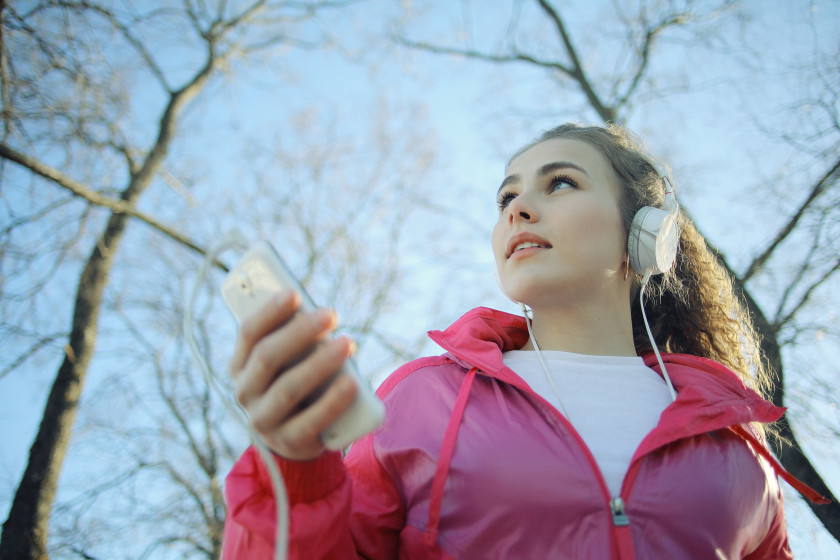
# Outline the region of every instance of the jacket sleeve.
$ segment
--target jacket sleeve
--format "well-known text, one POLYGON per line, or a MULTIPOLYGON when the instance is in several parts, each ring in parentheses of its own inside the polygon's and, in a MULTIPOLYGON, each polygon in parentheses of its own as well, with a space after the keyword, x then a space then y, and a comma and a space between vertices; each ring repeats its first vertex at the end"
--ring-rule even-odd
MULTIPOLYGON (((298 462, 275 458, 286 486, 289 500, 289 559, 348 558, 362 557, 395 558, 404 516, 399 492, 372 452, 372 436, 367 436, 353 445, 345 468, 339 453, 326 453, 314 461, 298 462)), ((250 447, 228 475, 225 491, 228 508, 224 534, 223 559, 230 560, 241 558, 271 558, 274 553, 276 522, 275 499, 268 471, 255 449, 250 447)))

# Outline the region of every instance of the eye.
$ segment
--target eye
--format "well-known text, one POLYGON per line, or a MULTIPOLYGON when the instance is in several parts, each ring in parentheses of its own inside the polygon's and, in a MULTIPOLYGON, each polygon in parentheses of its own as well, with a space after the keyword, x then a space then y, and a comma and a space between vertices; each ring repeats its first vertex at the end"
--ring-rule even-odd
POLYGON ((558 190, 569 188, 577 189, 578 185, 576 181, 569 177, 564 175, 560 175, 552 178, 549 184, 549 192, 554 192, 558 190))
POLYGON ((500 212, 504 210, 516 196, 514 193, 508 191, 506 192, 502 192, 499 196, 497 203, 500 212))

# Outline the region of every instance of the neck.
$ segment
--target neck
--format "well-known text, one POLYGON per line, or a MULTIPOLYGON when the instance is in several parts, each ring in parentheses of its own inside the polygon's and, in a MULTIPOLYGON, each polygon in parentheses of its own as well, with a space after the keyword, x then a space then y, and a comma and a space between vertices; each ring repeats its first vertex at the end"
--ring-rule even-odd
MULTIPOLYGON (((534 307, 532 326, 534 335, 541 350, 558 350, 581 354, 611 356, 636 356, 629 301, 624 300, 623 304, 618 306, 586 305, 578 305, 558 307, 534 307)), ((522 350, 534 350, 530 338, 522 350)))

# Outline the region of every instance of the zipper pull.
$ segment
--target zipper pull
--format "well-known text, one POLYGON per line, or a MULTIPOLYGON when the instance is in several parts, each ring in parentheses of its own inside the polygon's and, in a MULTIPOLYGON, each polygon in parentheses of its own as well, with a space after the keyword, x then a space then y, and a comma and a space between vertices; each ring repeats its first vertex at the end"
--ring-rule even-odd
POLYGON ((629 519, 625 512, 625 503, 621 497, 615 497, 610 500, 610 506, 613 518, 613 522, 615 526, 629 526, 629 519))

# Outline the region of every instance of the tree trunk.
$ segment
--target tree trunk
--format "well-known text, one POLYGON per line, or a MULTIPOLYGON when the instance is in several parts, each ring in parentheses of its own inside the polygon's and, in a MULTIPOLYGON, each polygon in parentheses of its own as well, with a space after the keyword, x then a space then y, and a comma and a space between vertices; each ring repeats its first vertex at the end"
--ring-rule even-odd
MULTIPOLYGON (((815 515, 834 538, 840 542, 840 505, 804 452, 798 441, 786 415, 775 424, 781 437, 771 437, 768 442, 773 452, 787 471, 832 502, 828 504, 814 504, 809 499, 805 501, 815 515)), ((760 339, 761 350, 766 359, 773 378, 771 400, 777 406, 784 407, 785 383, 784 368, 777 336, 777 330, 766 317, 740 279, 729 266, 720 251, 710 245, 720 264, 725 267, 732 279, 735 291, 744 301, 760 339)))
MULTIPOLYGON (((822 505, 806 500, 807 504, 826 529, 836 540, 840 542, 840 505, 804 452, 797 439, 786 414, 776 424, 780 437, 771 437, 768 442, 773 452, 787 471, 832 502, 822 505)), ((777 406, 784 407, 785 383, 784 371, 780 348, 776 336, 776 330, 769 322, 749 293, 741 284, 735 275, 735 287, 743 296, 757 331, 761 338, 761 349, 773 374, 771 401, 777 406)))
POLYGON ((47 540, 49 515, 56 492, 58 478, 70 438, 84 381, 95 346, 103 291, 108 281, 115 253, 129 218, 126 214, 112 214, 105 230, 98 240, 86 264, 78 284, 71 332, 64 358, 50 392, 36 438, 31 448, 28 462, 3 529, 0 545, 0 560, 47 559, 47 540))
MULTIPOLYGON (((30 450, 29 460, 3 529, 0 545, 0 560, 40 559, 47 558, 47 539, 49 518, 56 491, 58 478, 72 431, 81 392, 95 345, 103 293, 109 277, 116 251, 131 217, 130 213, 116 211, 111 214, 106 229, 98 239, 79 280, 74 308, 72 328, 64 359, 50 392, 36 438, 30 450)), ((175 133, 177 119, 186 104, 196 96, 212 75, 218 59, 210 40, 206 62, 181 90, 169 92, 169 100, 160 118, 157 137, 139 169, 129 169, 130 181, 119 198, 132 209, 142 193, 149 185, 163 162, 175 133)), ((50 181, 61 181, 45 172, 46 165, 28 169, 50 181)))

